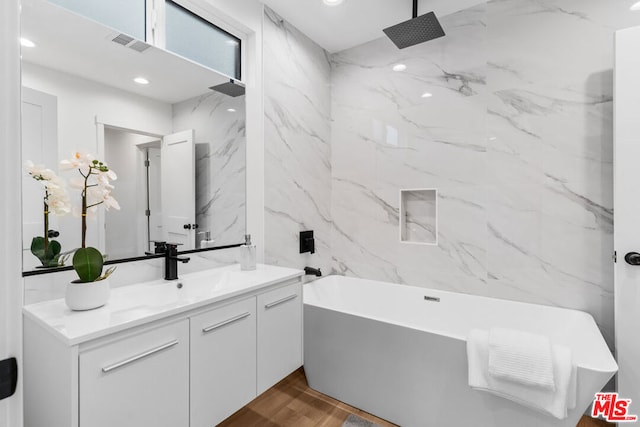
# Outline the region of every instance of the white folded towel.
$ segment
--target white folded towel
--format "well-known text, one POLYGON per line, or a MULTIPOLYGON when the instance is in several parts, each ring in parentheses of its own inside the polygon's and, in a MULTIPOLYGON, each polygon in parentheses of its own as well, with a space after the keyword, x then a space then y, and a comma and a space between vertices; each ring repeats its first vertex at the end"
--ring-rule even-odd
POLYGON ((555 388, 551 347, 549 340, 546 336, 511 329, 493 328, 489 332, 489 360, 488 370, 489 374, 497 378, 554 391, 555 388))
POLYGON ((469 384, 472 388, 485 391, 551 415, 559 419, 567 418, 567 409, 576 408, 576 370, 573 366, 570 349, 564 346, 552 345, 551 349, 553 364, 553 371, 555 382, 555 391, 531 386, 500 378, 490 375, 488 371, 489 361, 489 332, 480 330, 471 330, 467 342, 467 350, 469 374, 469 384))

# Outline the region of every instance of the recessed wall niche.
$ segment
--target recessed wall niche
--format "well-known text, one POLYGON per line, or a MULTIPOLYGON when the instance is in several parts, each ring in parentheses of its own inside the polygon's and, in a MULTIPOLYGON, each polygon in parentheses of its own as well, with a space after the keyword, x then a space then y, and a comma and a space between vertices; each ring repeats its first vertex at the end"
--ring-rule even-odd
POLYGON ((437 189, 402 189, 400 192, 400 219, 399 223, 400 231, 400 242, 407 243, 429 245, 438 245, 438 239, 437 196, 437 189))

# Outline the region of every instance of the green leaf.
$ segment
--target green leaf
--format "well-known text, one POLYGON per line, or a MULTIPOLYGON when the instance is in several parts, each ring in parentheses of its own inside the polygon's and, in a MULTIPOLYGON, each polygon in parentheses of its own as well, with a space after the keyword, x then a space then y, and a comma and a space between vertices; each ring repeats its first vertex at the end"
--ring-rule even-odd
POLYGON ((31 249, 32 254, 38 258, 44 267, 53 267, 58 266, 59 262, 58 258, 61 250, 61 246, 58 242, 54 240, 50 240, 46 251, 45 253, 44 246, 45 239, 40 236, 32 238, 31 249))
POLYGON ((32 240, 31 247, 31 251, 33 255, 34 255, 42 261, 44 257, 44 238, 42 237, 34 237, 32 240))
POLYGON ((77 249, 75 253, 72 261, 74 269, 82 282, 92 282, 99 278, 102 273, 103 261, 103 256, 98 249, 91 247, 77 249))
POLYGON ((61 251, 61 245, 55 240, 50 240, 49 243, 47 250, 45 254, 48 260, 49 259, 56 259, 59 255, 61 251))

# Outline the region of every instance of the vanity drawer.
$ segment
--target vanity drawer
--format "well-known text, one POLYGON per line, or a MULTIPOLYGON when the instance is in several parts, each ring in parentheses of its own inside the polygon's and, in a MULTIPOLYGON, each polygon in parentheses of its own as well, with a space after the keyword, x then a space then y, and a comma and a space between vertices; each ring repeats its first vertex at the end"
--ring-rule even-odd
POLYGON ((295 283, 258 295, 257 300, 258 326, 258 385, 258 394, 262 393, 302 365, 302 288, 300 283, 297 279, 295 283))
POLYGON ((185 319, 178 322, 153 329, 80 353, 79 364, 80 427, 134 427, 145 426, 164 427, 187 426, 189 422, 189 321, 185 319))

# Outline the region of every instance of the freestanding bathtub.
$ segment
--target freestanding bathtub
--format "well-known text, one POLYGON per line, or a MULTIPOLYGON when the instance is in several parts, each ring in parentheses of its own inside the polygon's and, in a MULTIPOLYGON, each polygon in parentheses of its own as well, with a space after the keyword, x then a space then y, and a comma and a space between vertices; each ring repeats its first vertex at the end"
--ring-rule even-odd
POLYGON ((617 371, 617 366, 592 317, 584 312, 353 278, 329 276, 304 286, 304 368, 311 388, 404 427, 452 426, 497 427, 532 427, 553 426, 574 427, 599 391, 617 371), (474 328, 487 330, 493 327, 508 327, 548 336, 553 344, 562 344, 571 348, 573 361, 577 366, 577 408, 569 410, 568 418, 561 420, 485 392, 473 390, 468 386, 466 340, 469 330, 474 328))

